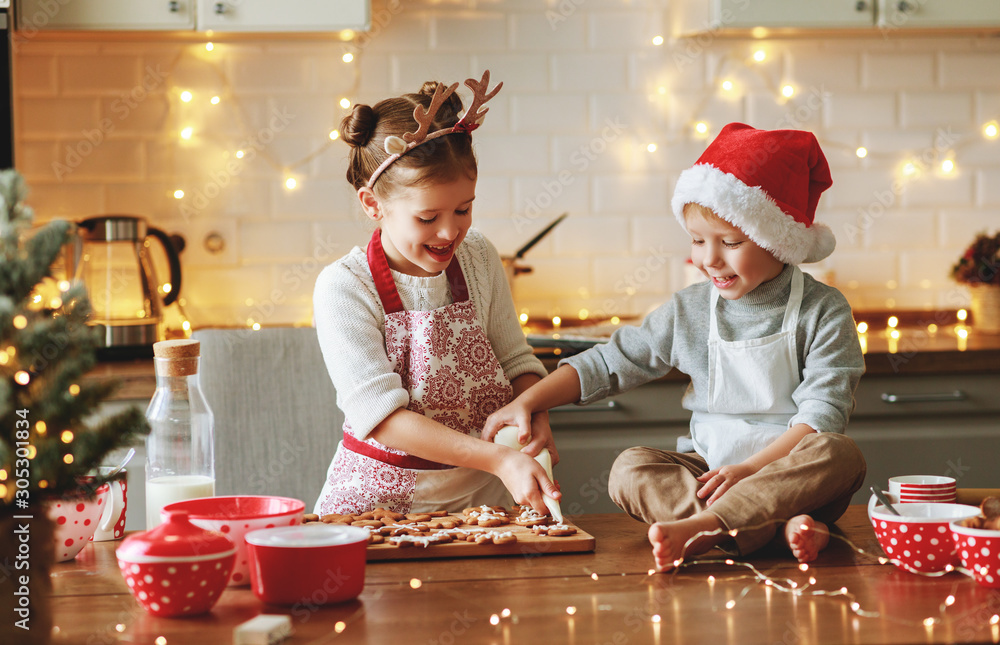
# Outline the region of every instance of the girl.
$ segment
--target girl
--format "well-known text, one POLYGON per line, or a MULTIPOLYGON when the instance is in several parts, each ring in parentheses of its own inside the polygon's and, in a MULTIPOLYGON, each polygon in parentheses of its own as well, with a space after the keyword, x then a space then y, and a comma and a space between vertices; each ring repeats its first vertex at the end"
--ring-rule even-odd
POLYGON ((489 71, 478 81, 465 81, 475 94, 471 108, 458 118, 463 105, 452 87, 426 82, 420 92, 384 100, 374 106, 356 105, 340 126, 343 138, 351 147, 347 179, 355 188, 363 210, 378 226, 365 250, 357 248, 321 272, 314 291, 315 320, 323 356, 337 392, 337 404, 345 413, 344 437, 333 459, 315 513, 360 513, 382 506, 397 512, 456 511, 474 505, 509 505, 512 498, 545 513, 542 492, 558 499, 558 490, 532 456, 547 446, 556 455, 546 413, 533 416, 529 444, 520 452, 479 439, 486 417, 546 374, 521 332, 499 256, 493 246, 470 226, 478 172, 470 134, 481 122, 488 108, 479 109, 500 90, 502 83, 488 93, 489 71))

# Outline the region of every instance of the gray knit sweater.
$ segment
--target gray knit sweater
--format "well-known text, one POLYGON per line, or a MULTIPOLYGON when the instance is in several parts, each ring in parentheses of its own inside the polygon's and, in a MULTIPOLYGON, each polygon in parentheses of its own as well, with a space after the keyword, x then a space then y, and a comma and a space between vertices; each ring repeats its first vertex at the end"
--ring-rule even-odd
MULTIPOLYGON (((583 404, 627 391, 664 375, 674 367, 692 378, 682 402, 683 407, 693 411, 707 411, 709 310, 711 282, 703 282, 686 288, 647 316, 640 327, 624 327, 615 332, 610 341, 559 362, 573 366, 579 373, 583 404)), ((854 392, 864 371, 864 362, 850 306, 840 292, 804 274, 803 296, 796 333, 800 384, 791 396, 799 410, 789 422, 789 426, 802 422, 821 432, 844 432, 854 405, 854 392)), ((791 287, 792 266, 786 265, 781 274, 734 301, 719 298, 717 316, 720 337, 725 341, 746 340, 779 333, 791 287)))

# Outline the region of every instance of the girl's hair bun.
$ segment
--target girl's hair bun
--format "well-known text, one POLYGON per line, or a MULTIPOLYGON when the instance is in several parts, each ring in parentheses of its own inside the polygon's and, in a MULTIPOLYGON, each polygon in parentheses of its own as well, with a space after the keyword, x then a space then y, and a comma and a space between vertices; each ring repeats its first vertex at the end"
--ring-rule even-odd
POLYGON ((344 117, 341 123, 341 136, 350 146, 361 147, 367 145, 374 133, 377 122, 376 114, 370 106, 363 104, 355 104, 350 114, 344 117))
MULTIPOLYGON (((452 93, 439 110, 436 116, 435 121, 439 124, 450 126, 456 124, 463 109, 463 105, 461 99, 457 91, 452 93)), ((440 86, 442 91, 446 90, 448 86, 436 81, 426 81, 420 89, 419 94, 429 96, 433 96, 436 88, 440 86)))

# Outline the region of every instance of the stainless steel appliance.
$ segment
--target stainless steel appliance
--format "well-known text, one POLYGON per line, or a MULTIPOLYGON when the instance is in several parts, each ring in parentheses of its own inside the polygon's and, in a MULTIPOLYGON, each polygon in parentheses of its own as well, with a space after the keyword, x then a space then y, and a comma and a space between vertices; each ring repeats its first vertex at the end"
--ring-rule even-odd
POLYGON ((10 0, 0 0, 0 169, 13 168, 13 121, 12 90, 13 86, 12 49, 13 20, 10 0))
POLYGON ((74 279, 82 281, 87 289, 93 310, 89 324, 100 330, 101 335, 98 356, 107 359, 152 356, 152 344, 164 338, 163 307, 174 302, 180 293, 181 273, 179 255, 183 242, 148 224, 142 217, 127 215, 103 215, 78 222, 78 232, 69 266, 75 266, 74 279), (170 280, 162 285, 157 280, 150 252, 152 238, 162 243, 169 267, 170 280))

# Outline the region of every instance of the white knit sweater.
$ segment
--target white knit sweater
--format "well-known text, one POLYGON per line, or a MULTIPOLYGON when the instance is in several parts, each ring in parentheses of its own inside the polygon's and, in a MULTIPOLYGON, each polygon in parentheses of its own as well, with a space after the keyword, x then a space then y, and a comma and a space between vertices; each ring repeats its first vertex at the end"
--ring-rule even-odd
MULTIPOLYGON (((387 356, 385 345, 384 312, 368 264, 365 250, 356 246, 349 254, 323 269, 317 280, 313 295, 315 324, 323 357, 337 393, 337 403, 357 437, 363 438, 392 412, 408 405, 409 397, 387 356)), ((501 261, 495 247, 480 233, 471 228, 456 253, 469 288, 470 297, 498 360, 509 381, 525 373, 548 374, 541 362, 534 356, 519 324, 501 261)), ((451 304, 452 298, 445 272, 431 277, 418 277, 391 271, 404 308, 408 310, 429 311, 451 304)))

